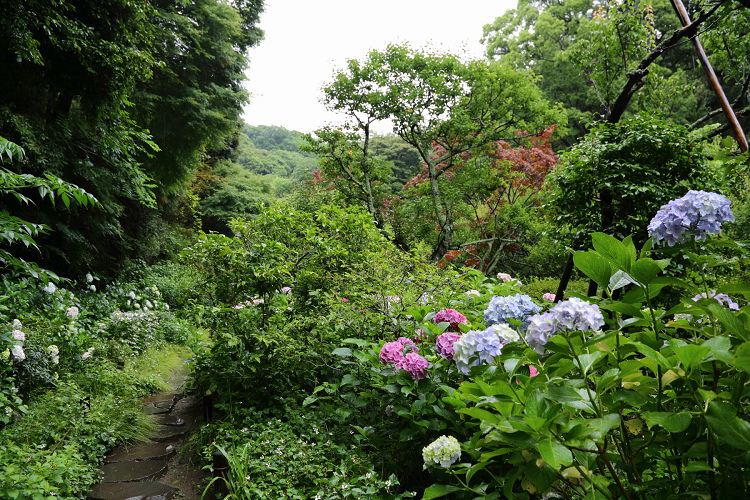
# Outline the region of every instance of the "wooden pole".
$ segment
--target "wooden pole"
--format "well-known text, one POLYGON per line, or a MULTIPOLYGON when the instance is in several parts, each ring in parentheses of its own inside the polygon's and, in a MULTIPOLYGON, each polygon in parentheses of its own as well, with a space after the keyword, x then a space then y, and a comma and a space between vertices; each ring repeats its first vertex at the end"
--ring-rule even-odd
MULTIPOLYGON (((748 149, 748 142, 743 130, 730 104, 699 40, 697 35, 690 39, 705 70, 714 91, 719 99, 722 109, 732 128, 740 149, 744 154, 748 149)), ((672 0, 675 9, 684 27, 689 26, 692 22, 681 0, 672 0)))

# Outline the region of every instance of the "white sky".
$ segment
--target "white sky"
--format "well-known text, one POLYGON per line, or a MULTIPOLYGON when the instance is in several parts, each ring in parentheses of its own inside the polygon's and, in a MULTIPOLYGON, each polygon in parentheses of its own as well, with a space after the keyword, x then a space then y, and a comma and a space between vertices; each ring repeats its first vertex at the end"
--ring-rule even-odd
POLYGON ((363 59, 370 49, 383 49, 388 42, 407 43, 416 48, 428 45, 446 52, 460 54, 464 52, 473 58, 483 58, 484 48, 480 41, 483 26, 517 4, 516 0, 378 0, 366 2, 355 0, 265 0, 265 11, 261 14, 260 26, 265 32, 265 39, 249 53, 250 64, 245 85, 251 95, 251 103, 244 108, 243 118, 249 125, 276 125, 303 132, 310 132, 329 123, 341 123, 343 116, 327 112, 320 102, 321 87, 331 80, 335 69, 344 68, 347 59, 363 59))

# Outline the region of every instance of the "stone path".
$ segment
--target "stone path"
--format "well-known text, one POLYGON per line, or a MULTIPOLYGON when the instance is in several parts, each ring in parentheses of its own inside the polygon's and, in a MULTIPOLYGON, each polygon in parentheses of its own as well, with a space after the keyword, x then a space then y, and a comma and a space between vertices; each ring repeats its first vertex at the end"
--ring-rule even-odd
MULTIPOLYGON (((187 396, 177 393, 164 393, 154 395, 143 399, 144 412, 152 416, 157 426, 149 441, 122 445, 109 452, 104 459, 104 464, 99 468, 102 472, 101 481, 93 487, 88 496, 87 500, 171 500, 196 498, 198 484, 202 482, 203 477, 187 478, 181 477, 178 483, 194 491, 182 491, 177 487, 168 483, 175 483, 175 473, 168 474, 171 464, 173 469, 185 467, 178 464, 176 454, 187 434, 198 425, 201 412, 194 396, 187 396), (173 411, 179 402, 180 411, 173 411), (167 473, 169 479, 161 481, 167 473)), ((177 388, 183 386, 184 374, 177 374, 170 382, 170 386, 177 388)))

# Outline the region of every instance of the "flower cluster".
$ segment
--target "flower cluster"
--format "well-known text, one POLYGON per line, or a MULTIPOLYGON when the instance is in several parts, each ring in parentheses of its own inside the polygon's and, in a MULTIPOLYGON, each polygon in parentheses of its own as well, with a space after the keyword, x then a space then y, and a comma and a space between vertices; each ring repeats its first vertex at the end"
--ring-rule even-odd
POLYGON ((397 341, 385 343, 381 349, 379 356, 380 361, 386 364, 395 364, 404 359, 405 353, 414 353, 418 352, 418 348, 412 340, 405 337, 400 337, 397 341))
POLYGON ((518 293, 513 296, 493 296, 487 308, 484 312, 484 320, 487 327, 497 324, 507 324, 509 319, 523 321, 525 328, 527 316, 540 312, 540 307, 534 303, 528 295, 518 293))
POLYGON ((425 378, 429 367, 429 363, 425 358, 414 352, 409 352, 396 363, 395 368, 398 370, 404 370, 410 373, 410 374, 414 380, 420 380, 425 378))
POLYGON ((716 293, 716 290, 710 290, 708 294, 704 292, 697 295, 691 299, 696 302, 702 299, 711 298, 716 300, 719 304, 732 310, 739 311, 739 304, 733 301, 727 294, 721 293, 716 293))
POLYGON ((467 323, 467 318, 461 313, 454 309, 446 309, 438 312, 433 318, 433 322, 436 324, 443 322, 447 322, 450 323, 448 329, 452 331, 459 331, 458 325, 467 323))
POLYGON ((442 435, 422 450, 423 459, 426 466, 440 465, 447 468, 456 462, 460 458, 461 452, 460 445, 456 438, 452 436, 448 436, 442 435))
POLYGON ((59 364, 59 350, 58 346, 53 344, 47 347, 47 351, 50 356, 52 363, 55 365, 59 364))
POLYGON ((685 196, 671 201, 660 209, 650 223, 648 227, 649 234, 654 238, 656 244, 664 241, 670 246, 688 241, 693 234, 696 240, 705 239, 707 234, 720 234, 722 222, 733 222, 735 218, 730 208, 731 203, 725 196, 712 192, 690 190, 685 196))
POLYGON ((454 344, 461 336, 460 334, 453 332, 445 332, 438 336, 435 343, 438 354, 443 358, 453 360, 454 358, 454 344))
POLYGON ((74 306, 67 308, 66 313, 66 317, 73 319, 74 319, 78 316, 80 312, 78 307, 74 306))
POLYGON ((530 346, 540 354, 544 352, 544 347, 550 337, 558 333, 568 331, 582 331, 597 330, 604 325, 603 316, 597 305, 591 304, 574 297, 558 303, 548 312, 530 317, 526 333, 526 339, 530 346))
POLYGON ((501 346, 506 345, 511 342, 516 342, 521 340, 521 337, 518 332, 506 324, 498 324, 492 325, 485 330, 498 336, 501 342, 501 346))
POLYGON ((483 331, 477 330, 473 330, 466 333, 453 344, 454 358, 458 370, 464 374, 468 374, 471 367, 483 363, 492 363, 495 357, 501 353, 502 342, 500 338, 494 333, 488 329, 483 331))
POLYGON ((555 293, 544 293, 542 297, 544 299, 542 300, 553 302, 555 301, 556 295, 555 293))
POLYGON ((19 319, 14 319, 12 325, 12 331, 11 336, 14 341, 9 350, 6 350, 3 354, 4 359, 9 359, 12 353, 14 359, 21 361, 25 360, 26 358, 22 343, 26 340, 26 333, 22 330, 23 326, 19 319))

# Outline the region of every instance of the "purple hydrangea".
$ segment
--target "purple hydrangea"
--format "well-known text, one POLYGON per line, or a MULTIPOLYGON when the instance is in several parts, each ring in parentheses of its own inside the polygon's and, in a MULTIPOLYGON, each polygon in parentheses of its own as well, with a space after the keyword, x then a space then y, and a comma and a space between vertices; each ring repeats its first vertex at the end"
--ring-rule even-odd
POLYGON ((704 292, 693 297, 692 300, 696 302, 701 299, 710 298, 715 299, 719 304, 732 310, 738 311, 739 307, 738 303, 734 302, 727 294, 721 293, 716 294, 716 290, 710 290, 708 294, 704 292))
POLYGON ((550 337, 558 333, 568 331, 580 331, 599 330, 604 324, 604 318, 597 305, 589 303, 574 297, 557 303, 550 311, 530 318, 526 332, 526 339, 530 346, 540 354, 544 352, 544 347, 550 337))
POLYGON ((671 201, 660 209, 650 223, 648 227, 649 234, 654 238, 656 245, 664 241, 670 246, 688 241, 694 235, 696 240, 705 239, 706 234, 720 234, 722 222, 733 222, 735 218, 730 208, 731 203, 725 196, 711 192, 690 190, 685 196, 671 201))
POLYGON ((461 373, 468 374, 471 366, 479 365, 481 363, 492 363, 495 357, 501 353, 501 340, 495 333, 490 330, 472 330, 463 335, 453 344, 454 354, 454 358, 457 368, 461 373))
POLYGON ((460 334, 453 332, 445 332, 437 337, 436 342, 436 348, 441 357, 446 359, 453 360, 454 358, 454 344, 461 336, 460 334))
POLYGON ((398 337, 397 342, 401 344, 403 348, 402 352, 406 353, 407 352, 418 352, 419 348, 418 348, 413 340, 406 337, 398 337))
POLYGON ((467 318, 461 313, 454 309, 446 309, 438 312, 433 318, 433 323, 437 324, 442 322, 446 322, 450 323, 449 330, 454 331, 459 331, 458 325, 467 323, 467 318))
POLYGON ((540 311, 540 307, 534 303, 528 295, 518 293, 512 296, 493 296, 487 308, 484 312, 484 318, 486 326, 491 326, 495 324, 507 324, 509 319, 523 321, 525 326, 527 317, 540 311))
POLYGON ((407 354, 400 360, 396 364, 395 368, 398 370, 404 370, 410 373, 410 374, 414 380, 420 380, 425 378, 429 367, 429 362, 417 353, 412 352, 407 354))

